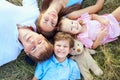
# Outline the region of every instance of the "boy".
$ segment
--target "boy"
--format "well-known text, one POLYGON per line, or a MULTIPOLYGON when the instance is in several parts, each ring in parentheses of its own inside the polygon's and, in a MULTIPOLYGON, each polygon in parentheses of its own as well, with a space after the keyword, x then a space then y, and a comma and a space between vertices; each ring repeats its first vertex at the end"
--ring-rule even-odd
POLYGON ((71 49, 74 45, 74 41, 71 35, 64 32, 59 32, 55 35, 54 40, 54 54, 51 58, 46 61, 42 63, 38 63, 37 68, 36 66, 35 74, 33 80, 39 80, 37 79, 44 80, 73 80, 80 79, 80 72, 76 62, 75 62, 72 60, 68 58, 67 59, 67 55, 71 52, 71 49))

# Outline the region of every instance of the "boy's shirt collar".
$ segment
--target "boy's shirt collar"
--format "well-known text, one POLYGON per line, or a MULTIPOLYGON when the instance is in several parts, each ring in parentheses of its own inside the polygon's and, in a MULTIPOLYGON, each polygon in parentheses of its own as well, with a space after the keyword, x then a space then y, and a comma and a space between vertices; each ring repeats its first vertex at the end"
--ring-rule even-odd
POLYGON ((66 58, 61 64, 56 58, 54 54, 52 57, 52 62, 56 64, 57 65, 68 66, 68 58, 66 58))

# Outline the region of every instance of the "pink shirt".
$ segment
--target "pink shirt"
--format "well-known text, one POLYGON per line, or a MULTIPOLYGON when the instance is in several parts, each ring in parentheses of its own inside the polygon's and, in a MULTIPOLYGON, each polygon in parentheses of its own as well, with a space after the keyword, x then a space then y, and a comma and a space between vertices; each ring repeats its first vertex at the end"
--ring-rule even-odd
MULTIPOLYGON (((91 20, 91 16, 87 13, 83 14, 80 18, 77 19, 79 20, 83 20, 84 23, 86 27, 86 31, 82 33, 78 34, 77 38, 86 46, 84 47, 91 48, 93 44, 93 43, 96 39, 98 35, 99 30, 101 30, 102 26, 101 27, 101 23, 96 20, 91 20)), ((104 37, 104 38, 101 43, 102 44, 103 44, 116 40, 117 38, 120 34, 120 27, 118 22, 114 17, 112 14, 107 14, 109 15, 104 15, 100 16, 103 17, 109 20, 110 24, 108 26, 104 26, 106 29, 107 27, 108 33, 108 35, 104 37)))

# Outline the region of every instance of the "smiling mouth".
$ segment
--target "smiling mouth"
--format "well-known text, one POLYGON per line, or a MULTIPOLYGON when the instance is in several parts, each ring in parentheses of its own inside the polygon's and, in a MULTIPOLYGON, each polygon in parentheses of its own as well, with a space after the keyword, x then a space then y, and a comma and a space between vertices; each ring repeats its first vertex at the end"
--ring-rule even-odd
POLYGON ((56 15, 54 11, 49 14, 54 17, 55 19, 56 15))

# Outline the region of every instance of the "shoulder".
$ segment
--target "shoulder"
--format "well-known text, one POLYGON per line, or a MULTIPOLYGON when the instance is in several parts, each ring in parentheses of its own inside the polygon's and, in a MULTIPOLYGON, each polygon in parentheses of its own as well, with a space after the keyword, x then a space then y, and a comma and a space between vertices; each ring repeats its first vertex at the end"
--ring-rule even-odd
POLYGON ((69 58, 68 61, 68 62, 71 67, 76 66, 77 66, 77 62, 69 58))

